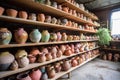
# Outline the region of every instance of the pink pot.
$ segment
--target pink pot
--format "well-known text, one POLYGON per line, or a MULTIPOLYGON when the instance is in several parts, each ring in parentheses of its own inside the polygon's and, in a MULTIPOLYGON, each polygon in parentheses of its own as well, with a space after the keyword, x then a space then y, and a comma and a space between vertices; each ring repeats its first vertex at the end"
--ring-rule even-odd
POLYGON ((4 12, 4 8, 0 6, 0 17, 4 12))
POLYGON ((19 18, 27 19, 28 15, 26 11, 19 11, 19 18))
POLYGON ((12 9, 8 9, 6 10, 7 16, 16 17, 18 12, 16 11, 18 10, 12 9))

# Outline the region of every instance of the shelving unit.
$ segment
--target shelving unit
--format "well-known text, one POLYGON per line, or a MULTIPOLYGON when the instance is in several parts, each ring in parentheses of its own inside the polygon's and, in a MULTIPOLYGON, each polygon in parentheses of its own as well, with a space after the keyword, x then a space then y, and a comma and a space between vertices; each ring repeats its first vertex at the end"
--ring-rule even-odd
MULTIPOLYGON (((0 78, 6 77, 11 75, 25 71, 30 69, 44 65, 48 64, 61 60, 71 57, 75 56, 79 54, 82 54, 89 51, 85 51, 83 52, 82 52, 70 55, 71 56, 63 56, 59 58, 54 59, 50 61, 48 61, 41 63, 36 63, 30 64, 26 67, 22 68, 17 69, 19 70, 11 71, 6 71, 0 72, 0 78)), ((90 51, 96 49, 100 48, 98 47, 97 47, 93 49, 88 50, 90 51)))
POLYGON ((118 51, 119 53, 120 49, 116 49, 106 48, 101 48, 104 50, 114 51, 118 51))

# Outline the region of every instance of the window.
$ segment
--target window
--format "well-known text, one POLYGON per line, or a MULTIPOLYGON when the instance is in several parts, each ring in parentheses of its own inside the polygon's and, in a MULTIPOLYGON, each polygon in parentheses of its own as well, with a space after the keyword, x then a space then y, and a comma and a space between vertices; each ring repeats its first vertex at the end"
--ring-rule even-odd
POLYGON ((111 35, 120 35, 120 9, 116 11, 114 11, 112 12, 111 17, 111 25, 110 23, 111 27, 111 35))

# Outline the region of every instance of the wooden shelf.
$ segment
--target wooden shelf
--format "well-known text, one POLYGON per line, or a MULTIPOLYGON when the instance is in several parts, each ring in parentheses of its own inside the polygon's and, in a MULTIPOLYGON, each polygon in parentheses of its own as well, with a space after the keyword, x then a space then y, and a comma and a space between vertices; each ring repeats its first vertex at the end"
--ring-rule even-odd
MULTIPOLYGON (((0 74, 0 78, 6 77, 11 75, 19 73, 30 69, 44 65, 48 64, 61 60, 71 57, 75 56, 79 54, 82 54, 89 51, 84 51, 85 52, 81 52, 73 54, 69 56, 64 56, 63 54, 63 56, 59 58, 53 59, 51 61, 47 61, 42 63, 34 63, 30 64, 27 66, 23 68, 19 68, 18 70, 12 71, 1 71, 0 74)), ((89 50, 90 51, 96 49, 100 48, 98 47, 94 48, 89 50)))
POLYGON ((120 40, 111 40, 113 41, 109 41, 112 42, 120 42, 120 40))
POLYGON ((70 72, 80 67, 90 61, 99 56, 99 54, 85 61, 79 65, 75 67, 73 67, 67 71, 63 72, 56 73, 56 76, 54 78, 50 79, 47 80, 55 80, 70 72))
POLYGON ((11 4, 17 5, 18 7, 18 5, 25 8, 27 7, 31 9, 36 10, 40 12, 41 11, 47 13, 53 14, 54 15, 63 17, 69 19, 76 21, 76 22, 88 24, 94 26, 98 26, 90 22, 77 17, 63 11, 50 6, 43 4, 35 2, 34 2, 31 0, 12 0, 11 4))
POLYGON ((5 21, 13 22, 20 23, 29 24, 34 25, 38 25, 40 27, 44 26, 50 28, 54 28, 65 29, 70 30, 79 31, 85 33, 96 33, 96 32, 88 30, 81 30, 77 28, 66 26, 54 24, 50 23, 47 23, 43 22, 45 23, 42 22, 30 20, 20 19, 22 18, 17 18, 6 16, 0 16, 0 20, 5 21))
POLYGON ((83 10, 69 2, 70 1, 64 0, 55 0, 56 2, 67 6, 70 8, 75 10, 80 13, 84 14, 84 15, 89 17, 94 20, 98 20, 98 18, 83 10))
POLYGON ((101 48, 104 50, 115 51, 120 51, 120 49, 116 49, 106 48, 101 48))
POLYGON ((65 41, 51 42, 44 42, 36 43, 32 43, 18 44, 13 44, 15 43, 6 45, 0 45, 0 48, 7 48, 18 47, 31 46, 45 45, 56 44, 61 44, 68 43, 81 42, 86 42, 97 41, 99 40, 76 40, 72 41, 65 41))

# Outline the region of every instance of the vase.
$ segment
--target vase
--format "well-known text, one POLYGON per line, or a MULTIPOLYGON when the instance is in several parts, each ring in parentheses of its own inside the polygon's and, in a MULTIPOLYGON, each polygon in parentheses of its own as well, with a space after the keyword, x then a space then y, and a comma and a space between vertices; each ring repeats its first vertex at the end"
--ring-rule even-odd
POLYGON ((46 72, 42 74, 41 79, 42 80, 48 80, 48 76, 46 72))
POLYGON ((41 63, 46 61, 46 57, 44 53, 38 55, 38 60, 37 61, 41 63))
POLYGON ((45 17, 45 22, 50 23, 51 23, 52 19, 51 21, 51 16, 47 15, 45 17))
POLYGON ((72 52, 71 49, 67 49, 66 51, 65 49, 64 55, 69 56, 73 53, 72 52))
POLYGON ((30 20, 36 21, 37 17, 36 19, 36 14, 34 13, 30 13, 28 17, 29 21, 30 20))
POLYGON ((0 45, 4 45, 5 43, 5 45, 10 43, 12 37, 12 33, 6 28, 0 28, 0 45))
POLYGON ((56 41, 57 39, 57 34, 55 33, 50 33, 50 41, 56 41))
POLYGON ((55 71, 54 67, 52 66, 48 67, 47 66, 47 70, 48 78, 52 78, 55 77, 56 72, 55 71))
POLYGON ((48 48, 46 48, 42 47, 41 50, 41 52, 46 54, 47 52, 48 54, 48 48))
POLYGON ((62 33, 62 41, 66 41, 67 40, 67 36, 66 33, 62 33))
POLYGON ((41 37, 41 34, 38 29, 34 29, 30 34, 29 36, 31 41, 35 43, 38 43, 41 39, 42 35, 41 37))
POLYGON ((0 16, 3 14, 5 9, 4 8, 0 6, 0 16))
POLYGON ((66 48, 66 46, 64 45, 60 45, 60 49, 62 52, 63 54, 65 52, 66 48))
POLYGON ((15 58, 14 57, 11 53, 7 52, 1 52, 0 55, 0 71, 4 71, 8 69, 13 61, 14 61, 15 58))
POLYGON ((64 60, 62 64, 62 70, 65 71, 69 70, 71 67, 71 65, 69 61, 65 60, 64 60))
POLYGON ((28 53, 24 50, 18 50, 15 55, 16 60, 17 59, 20 58, 24 56, 27 57, 28 53))
POLYGON ((37 15, 39 16, 37 17, 38 21, 43 22, 45 21, 45 15, 42 13, 37 15))
POLYGON ((36 60, 36 56, 35 56, 31 54, 29 54, 28 57, 30 63, 34 63, 36 60))
POLYGON ((62 10, 68 13, 69 8, 67 7, 62 7, 62 10))
POLYGON ((56 72, 56 73, 60 72, 62 68, 60 63, 55 63, 54 67, 56 72))
POLYGON ((62 36, 60 32, 57 32, 57 41, 61 41, 62 36))
POLYGON ((8 9, 6 10, 7 16, 16 17, 18 12, 17 10, 13 9, 8 9))
POLYGON ((10 66, 10 69, 13 70, 17 70, 18 68, 18 64, 16 60, 14 60, 10 66))
POLYGON ((32 80, 29 75, 25 73, 20 73, 22 74, 17 75, 16 79, 17 77, 17 80, 32 80))
POLYGON ((56 24, 57 22, 57 20, 54 16, 51 20, 51 23, 56 24))
POLYGON ((112 58, 112 53, 109 53, 108 56, 108 60, 110 60, 111 62, 112 58))
POLYGON ((46 60, 48 61, 52 60, 52 56, 51 53, 48 53, 44 56, 46 56, 46 60))
POLYGON ((20 17, 18 18, 27 19, 28 15, 26 11, 19 11, 18 16, 20 17))
POLYGON ((66 19, 62 19, 61 21, 61 25, 67 26, 66 25, 68 24, 68 20, 66 19))
POLYGON ((25 42, 26 42, 28 38, 28 34, 27 33, 23 28, 18 28, 20 29, 16 30, 14 35, 15 37, 15 41, 20 44, 25 44, 25 42))
POLYGON ((42 75, 41 71, 38 69, 32 69, 31 73, 30 71, 30 76, 32 80, 40 80, 40 79, 42 75))
POLYGON ((40 41, 44 42, 48 42, 50 38, 50 32, 49 34, 48 30, 43 30, 42 33, 42 40, 40 41))
POLYGON ((42 74, 46 72, 46 67, 44 66, 40 66, 40 70, 42 73, 42 74))
POLYGON ((60 49, 58 49, 57 54, 56 54, 58 58, 62 56, 63 53, 62 52, 60 49))

